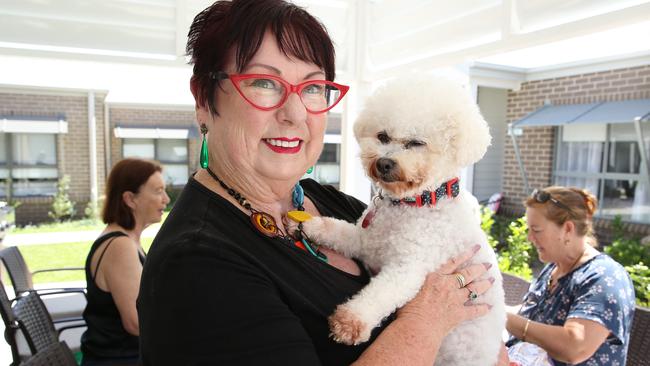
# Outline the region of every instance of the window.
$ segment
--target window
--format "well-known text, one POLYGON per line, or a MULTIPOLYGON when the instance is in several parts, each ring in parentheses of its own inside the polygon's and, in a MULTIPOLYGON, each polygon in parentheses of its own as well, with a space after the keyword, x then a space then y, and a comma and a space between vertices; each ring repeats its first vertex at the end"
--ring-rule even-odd
MULTIPOLYGON (((596 195, 599 200, 599 208, 597 212, 598 216, 613 217, 619 214, 625 221, 650 222, 650 191, 645 180, 646 169, 642 167, 637 135, 633 123, 619 123, 621 124, 566 126, 560 128, 556 150, 556 162, 554 172, 554 183, 559 185, 583 187, 596 195)), ((650 153, 650 130, 644 132, 645 150, 650 153)))
POLYGON ((323 184, 330 184, 338 187, 340 180, 340 144, 336 143, 325 143, 321 154, 317 163, 314 168, 314 170, 311 174, 307 174, 306 177, 309 177, 323 184))
POLYGON ((155 148, 154 139, 123 139, 123 157, 137 157, 147 159, 155 159, 155 148))
POLYGON ((188 161, 188 148, 186 139, 147 139, 125 138, 123 141, 123 157, 136 157, 156 160, 160 162, 163 167, 163 175, 165 180, 168 185, 184 185, 188 179, 189 162, 188 161))
POLYGON ((30 196, 55 195, 58 176, 56 152, 56 135, 52 134, 17 133, 0 133, 0 196, 30 196))

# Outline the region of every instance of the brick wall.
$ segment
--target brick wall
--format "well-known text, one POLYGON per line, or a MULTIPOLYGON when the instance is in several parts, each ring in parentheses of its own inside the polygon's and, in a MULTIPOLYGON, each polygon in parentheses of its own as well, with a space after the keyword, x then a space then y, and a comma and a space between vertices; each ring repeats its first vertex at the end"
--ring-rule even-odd
MULTIPOLYGON (((183 126, 188 128, 192 128, 196 125, 195 112, 191 110, 181 110, 142 108, 111 107, 109 111, 110 126, 111 162, 111 166, 122 158, 122 139, 115 137, 113 130, 117 125, 150 126, 163 126, 176 127, 183 126)), ((200 136, 199 138, 190 138, 188 141, 188 149, 189 169, 191 173, 198 168, 199 162, 200 136)))
MULTIPOLYGON (((70 175, 70 199, 78 203, 78 214, 83 215, 83 208, 90 197, 90 172, 88 114, 88 96, 86 92, 60 92, 6 91, 0 90, 0 114, 6 115, 33 116, 39 117, 64 115, 68 124, 68 134, 57 134, 56 139, 59 176, 70 175)), ((51 201, 50 197, 16 197, 22 204, 16 211, 16 222, 21 225, 33 222, 39 222, 48 220, 47 214, 51 201)), ((97 134, 96 142, 97 146, 98 165, 97 170, 98 182, 101 190, 105 175, 103 167, 103 133, 104 127, 103 108, 105 95, 100 93, 95 95, 95 111, 97 134)))
MULTIPOLYGON (((542 106, 546 99, 553 104, 573 104, 646 98, 650 98, 650 65, 541 80, 522 83, 520 91, 510 91, 508 95, 507 122, 514 122, 542 106)), ((549 186, 551 182, 555 135, 555 127, 526 127, 522 136, 517 137, 518 146, 525 166, 530 188, 549 186)), ((511 215, 521 215, 523 210, 522 202, 526 195, 524 186, 512 143, 511 137, 507 135, 505 149, 503 186, 505 199, 503 206, 504 213, 511 215)))

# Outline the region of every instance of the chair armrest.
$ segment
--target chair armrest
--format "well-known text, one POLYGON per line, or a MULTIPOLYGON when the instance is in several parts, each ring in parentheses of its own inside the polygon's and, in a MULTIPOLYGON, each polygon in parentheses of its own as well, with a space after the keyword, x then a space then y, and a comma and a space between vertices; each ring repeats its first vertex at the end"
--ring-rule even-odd
POLYGON ((61 334, 66 331, 69 330, 79 328, 87 327, 86 323, 85 322, 81 322, 79 323, 61 327, 57 329, 57 331, 60 339, 61 334))
POLYGON ((32 276, 36 275, 36 274, 48 272, 65 271, 72 271, 85 270, 85 268, 81 267, 66 267, 62 268, 57 268, 45 269, 41 269, 31 272, 32 276))
POLYGON ((52 295, 78 293, 83 294, 87 301, 87 296, 86 289, 84 288, 42 288, 44 289, 39 289, 35 290, 38 294, 38 295, 42 297, 52 295))

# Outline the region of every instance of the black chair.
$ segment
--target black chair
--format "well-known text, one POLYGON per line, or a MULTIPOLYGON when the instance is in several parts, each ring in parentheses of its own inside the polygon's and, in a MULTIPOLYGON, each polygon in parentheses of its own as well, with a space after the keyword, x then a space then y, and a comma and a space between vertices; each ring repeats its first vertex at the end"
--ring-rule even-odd
POLYGON ((75 358, 65 342, 60 342, 49 345, 19 365, 21 366, 77 366, 75 358))
POLYGON ((61 333, 69 329, 85 327, 83 320, 79 321, 75 319, 67 322, 67 324, 56 329, 53 321, 38 293, 34 291, 25 292, 21 294, 13 300, 9 300, 3 285, 0 280, 0 297, 2 316, 5 323, 5 339, 10 344, 14 361, 14 365, 18 365, 21 360, 21 353, 18 346, 18 332, 20 331, 24 337, 29 349, 30 355, 35 355, 46 349, 53 344, 58 344, 61 333))
POLYGON ((506 273, 502 273, 503 281, 503 286, 505 293, 505 299, 506 305, 511 306, 520 305, 523 301, 523 297, 528 291, 531 283, 526 280, 516 276, 506 273))
POLYGON ((34 288, 32 280, 33 275, 41 273, 60 271, 71 271, 86 270, 80 267, 45 269, 30 272, 24 258, 17 247, 13 246, 0 250, 0 260, 4 265, 10 278, 16 297, 23 292, 36 291, 43 296, 54 294, 71 293, 82 293, 85 297, 85 288, 52 288, 36 290, 34 288))
POLYGON ((634 318, 632 323, 632 327, 631 331, 627 357, 626 366, 650 366, 650 309, 638 306, 636 306, 634 318))
POLYGON ((4 324, 4 336, 6 341, 10 346, 14 363, 11 364, 14 365, 20 360, 19 352, 16 340, 16 331, 19 327, 18 323, 13 313, 11 302, 8 297, 3 283, 0 280, 0 314, 2 317, 4 324))

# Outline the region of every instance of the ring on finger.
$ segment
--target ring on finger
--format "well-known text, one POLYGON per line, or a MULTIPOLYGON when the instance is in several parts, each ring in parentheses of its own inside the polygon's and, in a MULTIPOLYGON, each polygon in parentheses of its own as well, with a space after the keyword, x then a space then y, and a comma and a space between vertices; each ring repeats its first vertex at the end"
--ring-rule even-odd
POLYGON ((465 287, 467 284, 464 276, 460 273, 456 272, 454 275, 458 283, 458 287, 459 289, 465 287))
POLYGON ((470 288, 468 287, 464 287, 469 291, 468 296, 468 300, 472 302, 474 302, 478 297, 478 293, 470 288))

